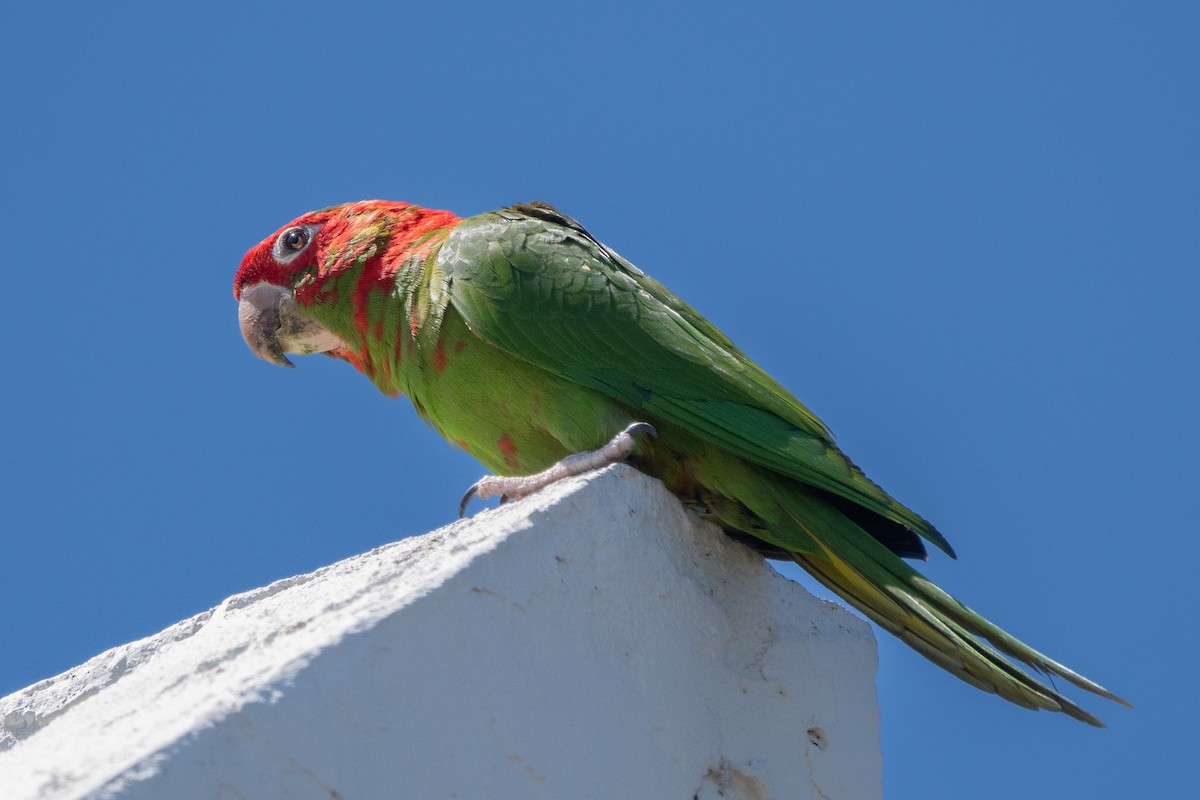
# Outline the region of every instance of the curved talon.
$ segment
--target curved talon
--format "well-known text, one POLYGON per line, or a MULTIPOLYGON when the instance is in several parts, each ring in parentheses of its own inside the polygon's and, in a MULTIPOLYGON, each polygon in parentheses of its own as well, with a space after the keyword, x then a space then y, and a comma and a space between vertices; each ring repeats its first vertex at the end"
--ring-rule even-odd
POLYGON ((468 488, 468 489, 461 499, 458 511, 458 516, 460 519, 464 517, 466 509, 470 501, 475 497, 478 492, 479 486, 479 482, 477 482, 468 488))
POLYGON ((643 422, 634 422, 625 428, 623 433, 631 436, 636 433, 643 433, 652 438, 657 438, 658 435, 655 427, 649 423, 643 422))

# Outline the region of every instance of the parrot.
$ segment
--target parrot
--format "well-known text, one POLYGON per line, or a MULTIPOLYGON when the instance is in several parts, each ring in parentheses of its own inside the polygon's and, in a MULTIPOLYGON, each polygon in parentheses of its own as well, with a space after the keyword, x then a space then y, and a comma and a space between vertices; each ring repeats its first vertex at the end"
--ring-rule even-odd
POLYGON ((688 304, 551 205, 535 201, 467 217, 402 202, 373 200, 343 204, 304 214, 245 253, 233 283, 241 332, 252 353, 279 366, 294 366, 287 355, 322 354, 348 362, 388 396, 407 396, 418 414, 443 437, 475 458, 491 473, 466 491, 459 516, 473 496, 517 499, 565 477, 622 461, 660 480, 685 506, 770 559, 793 561, 883 629, 964 682, 1026 708, 1059 712, 1099 728, 1104 723, 1056 689, 1054 676, 1124 706, 1128 703, 1102 686, 1030 647, 952 597, 905 561, 927 558, 925 541, 955 559, 953 547, 933 525, 886 493, 840 450, 824 423, 688 304))

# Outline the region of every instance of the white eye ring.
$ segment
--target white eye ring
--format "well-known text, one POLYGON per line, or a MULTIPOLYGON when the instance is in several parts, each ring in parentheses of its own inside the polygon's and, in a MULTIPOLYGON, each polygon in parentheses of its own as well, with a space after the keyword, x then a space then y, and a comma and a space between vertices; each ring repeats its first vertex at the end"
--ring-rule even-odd
POLYGON ((286 264, 291 262, 308 248, 320 227, 319 225, 304 225, 290 227, 281 232, 274 243, 272 250, 272 256, 277 263, 286 264))

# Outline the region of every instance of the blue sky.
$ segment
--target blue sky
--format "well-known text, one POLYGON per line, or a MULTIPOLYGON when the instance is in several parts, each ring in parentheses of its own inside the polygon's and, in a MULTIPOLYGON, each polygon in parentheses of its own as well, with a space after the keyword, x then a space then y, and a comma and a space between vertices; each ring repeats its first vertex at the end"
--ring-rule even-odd
POLYGON ((926 3, 914 8, 837 2, 694 6, 640 2, 583 10, 568 4, 169 4, 22 3, 7 10, 0 51, 0 210, 5 221, 0 545, 5 605, 0 621, 0 695, 219 603, 225 597, 445 523, 480 468, 424 427, 405 401, 386 400, 346 365, 315 357, 282 371, 252 357, 238 333, 230 282, 243 251, 304 210, 376 196, 473 213, 532 198, 552 202, 701 310, 825 420, 868 474, 940 527, 960 553, 957 562, 934 556, 927 573, 995 621, 1134 701, 1136 712, 1086 700, 1112 727, 1100 732, 1058 716, 1028 713, 964 686, 883 635, 879 690, 888 797, 1138 797, 1179 795, 1172 773, 1190 757, 1197 697, 1191 582, 1200 542, 1195 520, 1200 272, 1200 10, 1188 3, 926 3))

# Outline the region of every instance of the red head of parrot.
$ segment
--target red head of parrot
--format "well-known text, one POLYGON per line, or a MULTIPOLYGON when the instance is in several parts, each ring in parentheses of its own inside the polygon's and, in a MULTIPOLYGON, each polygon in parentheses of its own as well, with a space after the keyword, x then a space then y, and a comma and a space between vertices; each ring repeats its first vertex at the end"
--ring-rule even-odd
POLYGON ((239 323, 244 340, 256 355, 281 366, 293 366, 285 353, 325 353, 344 358, 362 369, 369 326, 367 304, 371 290, 394 286, 397 271, 407 262, 426 255, 422 246, 434 232, 452 227, 460 219, 450 212, 427 209, 401 202, 361 201, 308 213, 287 224, 246 253, 234 280, 234 295, 239 301, 239 323), (332 331, 316 320, 311 311, 317 306, 351 304, 356 331, 332 331))

